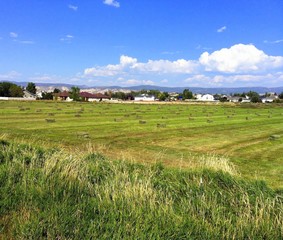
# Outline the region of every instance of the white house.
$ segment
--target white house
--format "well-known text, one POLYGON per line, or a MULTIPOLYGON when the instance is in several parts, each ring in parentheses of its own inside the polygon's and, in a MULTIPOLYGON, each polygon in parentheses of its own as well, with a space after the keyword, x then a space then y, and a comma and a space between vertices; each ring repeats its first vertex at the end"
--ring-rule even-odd
POLYGON ((197 94, 196 97, 198 101, 214 101, 214 99, 213 95, 209 94, 203 94, 205 95, 197 94))
POLYGON ((25 89, 23 90, 24 94, 23 98, 30 99, 36 99, 36 94, 34 94, 25 89))
POLYGON ((265 97, 267 98, 262 98, 262 102, 265 103, 272 103, 275 99, 276 101, 277 97, 265 97))
POLYGON ((136 101, 155 101, 155 97, 154 96, 150 96, 146 94, 142 94, 137 96, 133 99, 136 101))

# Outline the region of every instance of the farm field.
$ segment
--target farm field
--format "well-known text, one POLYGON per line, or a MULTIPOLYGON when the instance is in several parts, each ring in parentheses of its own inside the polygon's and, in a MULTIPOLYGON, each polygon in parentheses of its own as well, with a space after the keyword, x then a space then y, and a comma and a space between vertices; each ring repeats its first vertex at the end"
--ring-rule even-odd
POLYGON ((220 156, 229 159, 235 166, 237 171, 242 177, 250 179, 263 179, 273 188, 283 188, 283 106, 272 104, 266 105, 244 104, 240 105, 232 104, 139 104, 135 103, 123 104, 70 102, 9 102, 1 101, 0 106, 0 129, 2 138, 18 141, 29 142, 39 145, 43 144, 55 147, 62 147, 70 152, 78 150, 86 153, 90 149, 98 151, 107 156, 134 162, 151 163, 161 162, 168 167, 179 168, 190 168, 195 166, 196 162, 206 157, 220 156))

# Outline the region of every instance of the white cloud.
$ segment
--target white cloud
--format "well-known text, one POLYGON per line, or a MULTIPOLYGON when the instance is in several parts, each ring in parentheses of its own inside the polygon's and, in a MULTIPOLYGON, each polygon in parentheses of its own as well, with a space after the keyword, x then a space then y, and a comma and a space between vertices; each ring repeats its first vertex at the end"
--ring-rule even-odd
POLYGON ((119 63, 115 64, 110 64, 103 66, 96 66, 85 69, 83 74, 81 74, 81 79, 98 79, 102 81, 129 85, 140 84, 151 84, 151 82, 142 81, 138 79, 154 79, 157 83, 174 84, 172 81, 176 82, 181 81, 184 83, 188 83, 192 86, 208 86, 208 87, 229 85, 230 86, 242 84, 257 86, 269 86, 282 85, 283 60, 283 56, 270 56, 252 45, 237 44, 229 48, 224 48, 211 53, 205 52, 200 56, 198 60, 193 60, 179 59, 172 61, 164 59, 141 62, 136 58, 124 55, 120 57, 119 63), (277 72, 281 71, 281 78, 273 72, 277 72))
POLYGON ((219 86, 236 86, 234 85, 243 86, 270 86, 271 81, 273 85, 277 85, 281 83, 282 83, 283 77, 283 73, 278 72, 280 73, 270 74, 271 73, 260 75, 243 74, 231 75, 220 75, 208 76, 200 74, 201 75, 194 75, 184 80, 184 82, 190 85, 191 86, 202 86, 200 87, 208 86, 212 87, 219 86))
POLYGON ((224 32, 227 28, 228 27, 224 26, 218 29, 217 30, 218 33, 220 33, 224 32))
POLYGON ((0 74, 0 81, 7 80, 15 80, 19 78, 22 74, 17 72, 18 71, 11 71, 7 73, 0 74))
POLYGON ((136 85, 141 83, 141 81, 140 80, 130 79, 126 81, 125 80, 124 84, 131 85, 136 85))
POLYGON ((197 63, 194 61, 189 61, 181 59, 175 61, 163 60, 150 60, 145 63, 138 62, 137 58, 133 58, 128 56, 122 55, 120 58, 120 63, 116 65, 108 64, 110 65, 99 67, 94 67, 85 69, 84 73, 88 76, 113 76, 121 74, 124 74, 125 71, 130 72, 157 73, 161 74, 172 73, 192 73, 195 69, 197 67, 197 63))
POLYGON ((104 0, 103 2, 104 4, 118 8, 120 7, 120 3, 118 1, 112 0, 104 0))
POLYGON ((34 82, 51 83, 69 83, 71 82, 78 83, 79 81, 80 85, 82 80, 81 76, 78 76, 78 74, 74 76, 68 76, 70 77, 57 75, 52 74, 40 73, 35 73, 34 75, 27 78, 30 81, 34 82))
POLYGON ((168 80, 166 79, 164 79, 159 82, 163 83, 168 83, 168 80))
POLYGON ((26 40, 17 40, 16 42, 23 44, 35 44, 35 42, 34 41, 26 40))
POLYGON ((69 34, 65 36, 61 38, 60 37, 60 41, 65 42, 71 42, 71 40, 75 37, 69 34))
POLYGON ((10 32, 9 34, 11 38, 17 38, 18 36, 18 34, 14 32, 10 32))
POLYGON ((199 44, 196 48, 198 50, 204 50, 205 51, 210 50, 213 48, 203 46, 199 44))
POLYGON ((200 74, 196 75, 195 75, 184 80, 184 82, 189 82, 187 83, 198 81, 204 82, 206 81, 210 81, 210 78, 204 75, 200 74))
POLYGON ((130 57, 128 56, 122 55, 120 58, 120 65, 123 66, 133 65, 137 63, 137 59, 135 58, 130 57))
POLYGON ((137 63, 131 68, 144 72, 154 72, 162 74, 171 73, 180 73, 185 74, 194 72, 196 70, 197 64, 195 61, 192 61, 183 59, 179 59, 175 61, 164 60, 162 59, 160 60, 148 60, 148 62, 144 63, 137 63))
POLYGON ((270 41, 266 40, 263 42, 269 44, 274 44, 283 43, 283 39, 279 39, 279 40, 270 41))
POLYGON ((78 9, 78 6, 76 6, 69 4, 71 5, 68 5, 69 8, 75 11, 79 10, 78 9))
POLYGON ((149 80, 142 80, 130 79, 121 83, 124 83, 122 84, 129 85, 154 85, 155 83, 153 81, 149 80))
POLYGON ((165 51, 161 52, 161 54, 168 55, 173 55, 178 54, 181 52, 179 51, 165 51))
POLYGON ((51 83, 57 80, 58 80, 57 77, 45 75, 43 75, 41 76, 30 77, 29 79, 30 81, 39 82, 49 82, 51 83))
POLYGON ((207 52, 205 52, 200 56, 199 61, 205 68, 206 71, 216 71, 230 73, 239 73, 250 72, 263 71, 268 69, 272 69, 280 67, 283 67, 283 57, 279 56, 268 56, 262 51, 258 49, 252 45, 237 44, 228 49, 224 48, 218 51, 216 51, 210 54, 207 52))

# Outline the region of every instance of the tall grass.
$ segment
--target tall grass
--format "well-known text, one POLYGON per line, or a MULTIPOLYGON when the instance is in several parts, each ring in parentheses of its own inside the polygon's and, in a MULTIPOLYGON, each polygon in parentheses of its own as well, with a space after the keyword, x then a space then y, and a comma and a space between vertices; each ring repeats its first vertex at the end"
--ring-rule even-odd
POLYGON ((59 149, 46 149, 24 144, 10 143, 1 139, 0 146, 0 239, 179 239, 283 239, 283 197, 281 192, 270 189, 262 181, 252 182, 247 182, 226 172, 219 170, 209 170, 205 167, 212 159, 204 161, 203 168, 197 170, 174 170, 165 168, 160 164, 147 166, 120 161, 112 161, 95 152, 82 156, 78 152, 71 155, 59 149))

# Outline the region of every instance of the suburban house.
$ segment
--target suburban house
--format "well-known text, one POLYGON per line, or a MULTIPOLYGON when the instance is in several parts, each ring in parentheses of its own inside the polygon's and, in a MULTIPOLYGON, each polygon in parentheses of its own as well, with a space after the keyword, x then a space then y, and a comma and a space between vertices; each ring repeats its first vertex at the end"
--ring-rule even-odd
POLYGON ((147 94, 143 94, 135 96, 134 100, 137 101, 155 101, 155 97, 153 96, 151 96, 147 94))
POLYGON ((235 96, 231 96, 233 97, 229 97, 228 96, 227 101, 232 102, 241 102, 243 99, 243 97, 235 96))
POLYGON ((214 101, 214 96, 210 94, 206 94, 202 95, 203 94, 197 94, 196 97, 197 100, 200 101, 214 101))
POLYGON ((236 102, 234 103, 239 102, 246 103, 250 102, 250 100, 248 96, 243 97, 239 96, 230 96, 232 97, 228 97, 227 100, 231 102, 236 102))
POLYGON ((72 100, 69 96, 69 92, 66 91, 62 91, 64 92, 56 93, 54 94, 54 98, 57 100, 68 101, 72 101, 72 100))
POLYGON ((83 101, 87 101, 91 102, 96 101, 101 101, 110 100, 110 97, 100 93, 94 94, 86 92, 81 92, 80 94, 80 98, 81 97, 83 101))
POLYGON ((246 96, 246 98, 242 98, 242 101, 240 102, 245 103, 250 103, 252 101, 249 99, 250 98, 246 96))
POLYGON ((261 99, 262 101, 262 103, 271 103, 275 100, 279 98, 276 96, 269 96, 271 97, 266 97, 261 99))
POLYGON ((30 99, 34 99, 35 100, 37 96, 35 95, 37 94, 34 94, 25 89, 24 88, 23 93, 24 93, 23 98, 30 99))

